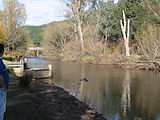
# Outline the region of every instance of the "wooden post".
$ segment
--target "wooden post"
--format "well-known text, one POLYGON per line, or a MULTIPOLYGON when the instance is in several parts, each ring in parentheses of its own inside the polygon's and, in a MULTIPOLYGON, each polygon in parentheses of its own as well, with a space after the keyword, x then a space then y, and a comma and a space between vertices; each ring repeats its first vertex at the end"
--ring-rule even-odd
POLYGON ((48 65, 49 73, 49 77, 52 77, 52 65, 50 64, 48 65))
POLYGON ((40 56, 39 55, 39 50, 37 48, 36 53, 36 57, 40 56))
POLYGON ((24 74, 24 60, 20 60, 21 65, 20 68, 20 73, 22 77, 24 74))

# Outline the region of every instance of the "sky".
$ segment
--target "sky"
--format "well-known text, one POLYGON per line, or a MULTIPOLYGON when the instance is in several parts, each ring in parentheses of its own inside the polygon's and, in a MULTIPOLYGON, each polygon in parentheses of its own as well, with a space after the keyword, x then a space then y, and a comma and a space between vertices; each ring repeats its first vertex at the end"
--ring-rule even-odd
MULTIPOLYGON (((62 0, 17 0, 20 2, 24 4, 26 9, 27 17, 26 24, 29 25, 41 25, 49 23, 53 21, 60 21, 65 19, 65 15, 67 7, 66 8, 65 2, 62 2, 62 0)), ((0 8, 2 8, 2 0, 0 0, 0 8)))
MULTIPOLYGON (((24 4, 26 9, 27 16, 26 25, 41 25, 49 23, 53 21, 60 21, 65 19, 65 15, 67 8, 65 4, 64 0, 17 0, 20 2, 24 4)), ((2 0, 0 0, 0 9, 2 9, 2 0)))

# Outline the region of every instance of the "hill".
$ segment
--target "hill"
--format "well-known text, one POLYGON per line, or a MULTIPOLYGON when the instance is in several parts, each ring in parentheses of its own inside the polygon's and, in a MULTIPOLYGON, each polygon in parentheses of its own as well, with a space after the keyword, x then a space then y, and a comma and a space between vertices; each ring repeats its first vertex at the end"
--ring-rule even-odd
POLYGON ((40 26, 26 26, 29 32, 34 45, 39 46, 42 44, 43 38, 43 33, 46 25, 42 25, 40 26))
POLYGON ((65 21, 60 21, 52 22, 48 24, 37 26, 29 26, 31 25, 25 26, 29 32, 31 37, 32 43, 36 46, 41 46, 41 45, 43 41, 43 34, 45 30, 45 28, 47 25, 51 25, 57 23, 61 24, 65 22, 67 22, 67 20, 63 20, 65 21))

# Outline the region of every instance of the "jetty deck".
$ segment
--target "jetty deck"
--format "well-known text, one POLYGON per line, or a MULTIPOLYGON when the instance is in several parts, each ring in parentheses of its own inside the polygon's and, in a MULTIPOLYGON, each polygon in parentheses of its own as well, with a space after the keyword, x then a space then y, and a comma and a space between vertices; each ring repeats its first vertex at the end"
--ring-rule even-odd
POLYGON ((52 76, 52 66, 50 63, 47 67, 35 68, 27 68, 26 70, 25 65, 25 64, 27 64, 22 61, 18 62, 5 62, 5 64, 6 64, 8 68, 13 68, 13 70, 16 76, 21 77, 22 77, 28 74, 32 76, 33 79, 46 78, 51 78, 52 76))

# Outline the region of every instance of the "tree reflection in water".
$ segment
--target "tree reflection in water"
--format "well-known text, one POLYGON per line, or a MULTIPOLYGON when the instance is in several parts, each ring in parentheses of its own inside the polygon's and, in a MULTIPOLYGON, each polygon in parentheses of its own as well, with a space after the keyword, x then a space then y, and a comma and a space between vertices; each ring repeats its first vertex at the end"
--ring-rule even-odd
POLYGON ((122 83, 123 87, 122 95, 121 102, 121 106, 123 110, 124 119, 125 117, 126 119, 126 115, 127 111, 129 111, 131 106, 131 102, 130 87, 130 74, 129 70, 126 69, 126 73, 123 81, 123 85, 122 83))
POLYGON ((104 114, 107 118, 109 120, 159 120, 160 106, 160 73, 157 73, 144 71, 128 70, 110 66, 103 66, 79 63, 62 63, 58 62, 54 67, 54 82, 68 90, 81 100, 85 102, 95 109, 99 112, 104 114), (90 80, 87 82, 79 80, 84 78, 88 78, 90 80))

